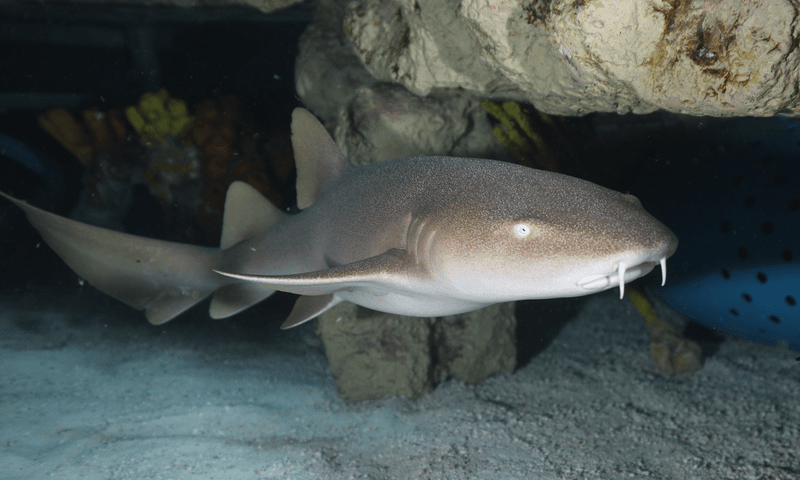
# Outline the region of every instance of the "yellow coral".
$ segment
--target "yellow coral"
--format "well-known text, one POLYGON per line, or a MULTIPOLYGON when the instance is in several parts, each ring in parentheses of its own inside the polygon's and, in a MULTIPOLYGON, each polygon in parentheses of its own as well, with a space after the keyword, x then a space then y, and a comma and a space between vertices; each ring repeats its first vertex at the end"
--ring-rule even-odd
POLYGON ((125 109, 125 113, 126 117, 131 125, 137 132, 141 132, 146 122, 144 118, 140 114, 136 107, 130 106, 125 109))
POLYGON ((190 128, 194 118, 189 115, 185 102, 181 100, 170 98, 166 89, 162 88, 157 92, 148 92, 142 95, 138 106, 129 106, 125 111, 126 116, 133 127, 139 133, 141 143, 145 146, 152 146, 157 143, 162 144, 166 142, 168 135, 177 139, 186 134, 190 128))
MULTIPOLYGON (((546 145, 541 136, 537 134, 531 126, 527 115, 523 112, 520 104, 512 101, 504 102, 501 106, 487 99, 482 102, 485 111, 502 123, 493 130, 493 136, 501 143, 508 148, 511 154, 521 162, 525 161, 527 152, 536 150, 541 152, 546 149, 546 145)), ((550 118, 545 115, 541 118, 548 123, 552 122, 550 118)))
POLYGON ((628 297, 636 309, 644 319, 649 329, 651 329, 655 327, 659 320, 658 314, 655 309, 646 298, 642 294, 635 290, 629 290, 628 297))

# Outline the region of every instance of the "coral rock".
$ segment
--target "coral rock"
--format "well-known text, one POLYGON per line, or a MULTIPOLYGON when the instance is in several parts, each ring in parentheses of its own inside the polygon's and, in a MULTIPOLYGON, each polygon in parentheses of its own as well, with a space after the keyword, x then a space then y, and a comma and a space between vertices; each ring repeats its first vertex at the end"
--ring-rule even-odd
MULTIPOLYGON (((362 0, 348 3, 343 27, 363 65, 376 80, 401 84, 416 95, 429 95, 437 89, 462 89, 481 97, 497 97, 532 103, 539 111, 560 115, 578 115, 596 111, 626 113, 647 113, 659 109, 695 115, 742 116, 800 115, 800 92, 796 87, 800 56, 796 26, 798 19, 796 4, 790 0, 744 0, 739 2, 623 0, 602 1, 542 0, 530 2, 510 2, 503 0, 466 0, 454 3, 435 0, 362 0)), ((299 72, 298 82, 306 76, 299 72)))
POLYGON ((369 310, 350 303, 342 303, 323 314, 315 320, 315 328, 325 347, 331 371, 336 375, 340 394, 351 401, 397 395, 415 398, 428 394, 437 383, 453 376, 467 383, 477 383, 494 374, 502 374, 513 370, 516 362, 515 331, 516 323, 513 304, 494 305, 479 311, 434 319, 400 316, 369 310))

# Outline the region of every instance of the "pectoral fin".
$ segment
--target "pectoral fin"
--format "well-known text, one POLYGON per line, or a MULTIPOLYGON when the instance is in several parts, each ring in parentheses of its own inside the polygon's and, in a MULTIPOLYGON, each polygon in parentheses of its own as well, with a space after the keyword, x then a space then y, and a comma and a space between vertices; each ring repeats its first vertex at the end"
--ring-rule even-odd
POLYGON ((305 273, 286 275, 250 275, 231 273, 214 270, 218 273, 226 276, 259 284, 276 290, 303 295, 327 295, 342 291, 365 290, 377 295, 384 294, 389 291, 402 290, 406 288, 416 265, 405 250, 392 249, 383 254, 329 269, 305 273))

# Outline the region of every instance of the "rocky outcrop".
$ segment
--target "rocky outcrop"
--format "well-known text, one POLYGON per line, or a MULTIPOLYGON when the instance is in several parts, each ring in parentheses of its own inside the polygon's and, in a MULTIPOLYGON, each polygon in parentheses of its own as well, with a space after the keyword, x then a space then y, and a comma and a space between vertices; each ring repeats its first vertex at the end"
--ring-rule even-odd
MULTIPOLYGON (((341 28, 353 47, 338 40, 342 48, 360 60, 360 65, 350 66, 347 72, 368 72, 374 80, 399 84, 420 97, 441 89, 460 89, 480 97, 504 98, 532 103, 539 110, 556 115, 579 115, 591 112, 646 113, 659 109, 695 115, 730 116, 796 115, 800 112, 798 7, 794 0, 745 0, 733 3, 698 0, 546 0, 530 1, 480 0, 362 0, 335 7, 341 14, 327 16, 331 31, 341 28)), ((299 62, 298 89, 302 95, 310 90, 299 86, 303 76, 299 62)), ((309 31, 322 28, 318 22, 309 31)))

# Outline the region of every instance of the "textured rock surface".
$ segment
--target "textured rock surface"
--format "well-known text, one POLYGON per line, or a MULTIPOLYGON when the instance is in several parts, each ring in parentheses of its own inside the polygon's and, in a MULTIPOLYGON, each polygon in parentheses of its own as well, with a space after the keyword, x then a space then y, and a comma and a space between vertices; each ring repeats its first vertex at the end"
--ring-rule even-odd
POLYGON ((323 121, 351 162, 361 165, 405 155, 457 155, 503 159, 511 156, 492 136, 492 128, 478 98, 461 89, 438 89, 424 97, 415 94, 402 87, 373 77, 356 54, 342 27, 347 9, 347 2, 340 0, 320 0, 312 22, 301 37, 295 68, 296 89, 304 105, 323 121))
POLYGON ((336 377, 339 391, 343 397, 352 400, 362 400, 386 396, 401 395, 411 398, 417 398, 430 392, 433 386, 430 373, 431 359, 429 340, 431 319, 406 317, 368 310, 347 302, 329 310, 315 320, 315 328, 324 345, 330 368, 336 377))
POLYGON ((362 0, 348 4, 343 26, 365 68, 378 80, 400 83, 417 95, 426 95, 438 88, 461 88, 483 97, 498 96, 532 103, 539 109, 551 114, 576 115, 593 111, 646 113, 662 108, 681 113, 719 116, 793 114, 800 112, 800 95, 797 91, 800 51, 797 47, 797 6, 792 0, 746 0, 738 2, 631 0, 538 1, 470 0, 362 0))
POLYGON ((492 375, 510 372, 516 363, 514 304, 494 305, 475 312, 436 319, 399 316, 368 310, 348 302, 339 305, 326 312, 315 320, 315 328, 324 345, 331 370, 336 377, 339 391, 344 398, 358 400, 400 395, 416 398, 430 393, 437 384, 453 376, 467 383, 479 383, 492 375))
POLYGON ((358 88, 377 82, 363 66, 342 29, 346 3, 341 0, 320 0, 315 11, 312 22, 302 35, 298 47, 299 51, 295 66, 295 82, 297 93, 307 107, 329 127, 335 122, 340 110, 350 102, 358 88))
MULTIPOLYGON (((110 6, 129 6, 145 8, 150 8, 160 6, 164 6, 184 8, 221 8, 235 6, 244 6, 256 8, 263 13, 272 13, 295 5, 303 2, 305 0, 70 0, 67 2, 59 2, 65 4, 94 4, 101 5, 106 8, 110 6)), ((20 1, 15 3, 23 4, 32 2, 20 1)))
POLYGON ((434 93, 425 97, 416 96, 400 86, 382 83, 358 89, 346 107, 342 109, 336 122, 335 136, 341 149, 355 165, 364 165, 384 160, 421 155, 443 155, 502 159, 509 156, 508 150, 492 137, 489 119, 479 101, 463 92, 453 91, 444 94, 434 93))
POLYGON ((516 321, 514 303, 504 303, 490 306, 481 310, 464 314, 439 318, 433 325, 434 344, 436 359, 434 366, 434 378, 440 381, 455 377, 469 384, 477 384, 492 375, 510 372, 516 367, 516 321))

